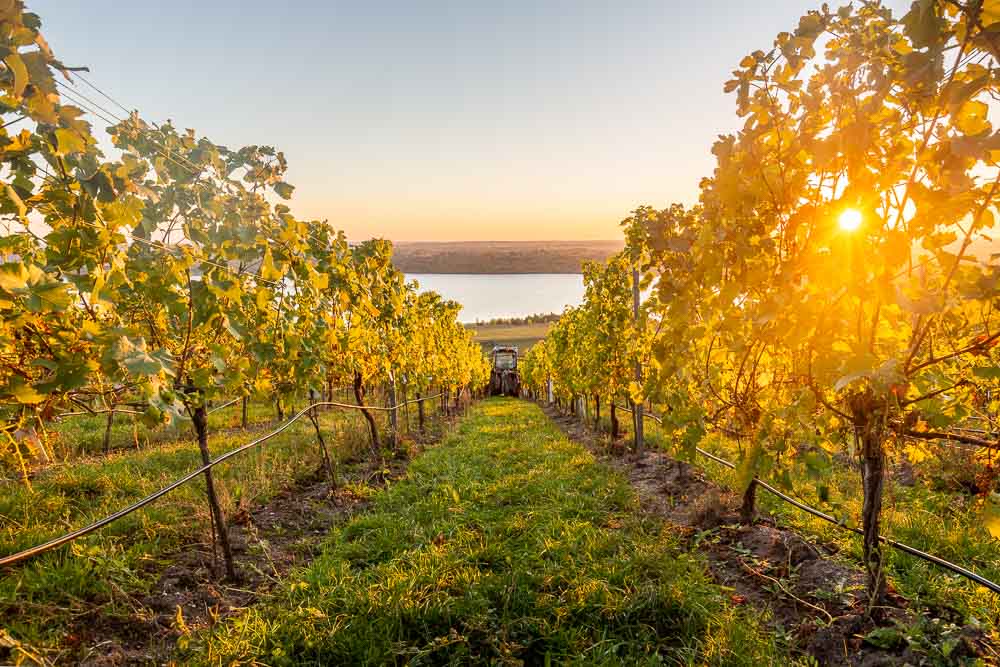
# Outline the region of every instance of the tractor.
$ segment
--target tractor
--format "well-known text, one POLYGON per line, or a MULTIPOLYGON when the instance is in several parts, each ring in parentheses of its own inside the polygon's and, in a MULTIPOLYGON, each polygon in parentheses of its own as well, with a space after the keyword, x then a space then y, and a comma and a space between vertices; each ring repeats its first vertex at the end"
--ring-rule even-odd
POLYGON ((492 368, 490 380, 490 395, 497 396, 518 396, 520 392, 520 376, 517 366, 518 348, 506 346, 495 346, 492 351, 490 356, 492 364, 492 368))

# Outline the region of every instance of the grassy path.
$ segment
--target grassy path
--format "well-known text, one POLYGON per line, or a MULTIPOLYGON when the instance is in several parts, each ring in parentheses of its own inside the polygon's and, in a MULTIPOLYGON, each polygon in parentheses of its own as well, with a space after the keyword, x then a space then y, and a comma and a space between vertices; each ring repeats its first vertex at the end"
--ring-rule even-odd
MULTIPOLYGON (((73 664, 76 659, 65 657, 65 648, 86 650, 89 637, 68 639, 74 626, 98 627, 97 618, 113 619, 118 627, 137 618, 149 620, 156 616, 142 601, 154 590, 163 571, 199 551, 208 565, 212 562, 211 533, 203 481, 199 479, 172 492, 155 503, 75 543, 0 572, 0 664, 6 661, 4 631, 37 654, 54 659, 59 664, 73 664)), ((189 431, 174 429, 162 434, 158 445, 137 450, 118 449, 107 456, 75 460, 43 469, 34 477, 32 491, 15 481, 0 486, 0 554, 7 555, 53 538, 112 513, 171 482, 201 465, 200 455, 189 431)), ((255 540, 248 542, 248 515, 286 491, 316 479, 321 460, 312 425, 303 418, 263 446, 240 455, 214 469, 220 500, 228 516, 239 568, 254 566, 251 557, 266 549, 255 540)), ((358 412, 335 410, 320 413, 321 424, 333 457, 342 464, 360 452, 367 453, 367 428, 358 412)), ((240 418, 238 409, 212 416, 218 430, 210 435, 209 445, 213 457, 236 448, 278 425, 255 424, 249 431, 220 428, 240 418)), ((342 465, 342 482, 350 478, 355 464, 342 465)), ((69 433, 86 432, 78 425, 89 417, 70 423, 69 433)), ((352 491, 366 492, 370 489, 352 487, 352 491)), ((432 405, 428 412, 432 418, 437 412, 432 405)))
POLYGON ((189 658, 215 664, 464 664, 471 663, 528 664, 771 664, 780 659, 766 632, 747 613, 729 606, 727 593, 706 580, 701 563, 681 550, 672 536, 636 513, 635 498, 627 482, 568 439, 531 403, 497 398, 478 405, 453 435, 412 462, 407 479, 377 496, 371 510, 332 532, 321 556, 293 578, 272 603, 251 610, 202 641, 192 641, 189 658))

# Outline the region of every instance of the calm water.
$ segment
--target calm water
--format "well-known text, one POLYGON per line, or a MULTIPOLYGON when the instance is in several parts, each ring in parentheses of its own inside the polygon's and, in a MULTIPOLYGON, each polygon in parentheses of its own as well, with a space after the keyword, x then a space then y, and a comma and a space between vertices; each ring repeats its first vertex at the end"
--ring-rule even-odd
POLYGON ((445 298, 457 301, 463 305, 459 318, 464 322, 486 321, 493 318, 519 316, 554 312, 559 314, 568 305, 578 305, 582 302, 584 291, 582 276, 577 274, 526 274, 508 275, 476 274, 408 274, 406 279, 417 280, 424 291, 436 291, 445 298))

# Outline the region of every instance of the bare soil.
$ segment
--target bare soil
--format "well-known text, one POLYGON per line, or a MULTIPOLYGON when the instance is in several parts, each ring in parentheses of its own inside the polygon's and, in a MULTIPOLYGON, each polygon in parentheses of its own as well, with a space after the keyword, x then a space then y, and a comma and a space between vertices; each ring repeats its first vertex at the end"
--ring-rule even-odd
MULTIPOLYGON (((64 643, 65 652, 56 662, 107 667, 126 665, 159 665, 176 664, 171 658, 180 640, 197 634, 244 612, 247 608, 267 599, 291 571, 307 564, 318 555, 331 528, 345 522, 369 505, 368 495, 359 496, 347 488, 358 481, 376 489, 390 485, 405 476, 409 457, 402 454, 384 464, 360 460, 341 462, 338 488, 332 490, 321 469, 253 509, 230 517, 229 534, 238 571, 238 581, 224 580, 221 556, 210 543, 194 543, 149 565, 142 575, 156 581, 149 593, 140 597, 125 595, 127 612, 112 613, 105 607, 96 607, 92 613, 78 617, 64 643)), ((412 434, 407 440, 417 450, 438 441, 457 418, 453 416, 431 422, 425 435, 412 434)))
MULTIPOLYGON (((909 608, 907 601, 890 589, 887 605, 872 616, 866 615, 865 574, 859 566, 836 557, 837 547, 815 541, 779 524, 772 517, 762 516, 751 526, 739 524, 740 497, 710 481, 697 467, 650 449, 640 456, 628 451, 623 441, 613 442, 582 425, 575 416, 564 415, 554 408, 544 408, 549 417, 572 439, 588 447, 600 459, 627 477, 638 494, 642 511, 660 517, 683 537, 687 546, 704 556, 713 580, 730 590, 731 602, 765 611, 771 628, 790 638, 792 649, 812 656, 820 665, 848 665, 852 666, 940 664, 909 648, 905 641, 885 642, 891 646, 876 646, 870 633, 878 628, 896 629, 916 623, 921 612, 909 608)), ((979 630, 964 628, 947 664, 997 664, 1000 653, 979 630)), ((932 610, 935 617, 963 623, 948 610, 932 610)))

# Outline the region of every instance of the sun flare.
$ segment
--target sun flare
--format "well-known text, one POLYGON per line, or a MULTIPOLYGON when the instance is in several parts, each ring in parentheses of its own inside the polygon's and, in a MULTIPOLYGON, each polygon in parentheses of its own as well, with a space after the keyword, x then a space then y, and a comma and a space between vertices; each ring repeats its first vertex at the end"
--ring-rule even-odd
POLYGON ((858 210, 849 208, 843 211, 840 216, 838 222, 841 229, 845 231, 854 231, 858 229, 862 222, 862 215, 858 210))

